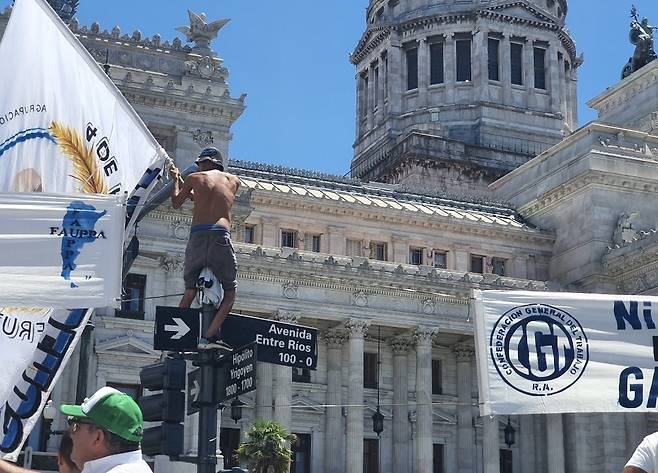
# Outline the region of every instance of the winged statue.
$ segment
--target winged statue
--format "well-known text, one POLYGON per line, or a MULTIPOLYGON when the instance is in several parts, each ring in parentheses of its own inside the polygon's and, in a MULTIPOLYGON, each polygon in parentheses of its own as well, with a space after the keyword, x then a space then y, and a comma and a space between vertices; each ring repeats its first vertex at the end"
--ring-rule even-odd
POLYGON ((198 15, 188 9, 188 12, 190 22, 190 26, 182 26, 175 29, 182 33, 187 37, 187 41, 195 43, 195 49, 209 49, 209 43, 217 37, 219 30, 227 24, 231 19, 221 19, 208 23, 206 20, 206 15, 202 13, 198 15))

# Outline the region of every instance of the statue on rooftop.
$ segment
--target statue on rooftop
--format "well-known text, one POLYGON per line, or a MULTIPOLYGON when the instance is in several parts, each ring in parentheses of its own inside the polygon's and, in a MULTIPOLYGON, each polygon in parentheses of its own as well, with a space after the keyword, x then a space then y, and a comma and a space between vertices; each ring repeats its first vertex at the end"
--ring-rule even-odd
POLYGON ((79 0, 47 0, 53 9, 60 17, 63 21, 67 23, 73 18, 77 11, 79 0))
POLYGON ((654 48, 654 43, 653 38, 655 27, 648 24, 648 19, 644 18, 640 21, 636 8, 633 4, 631 11, 631 15, 632 21, 630 26, 629 39, 632 44, 636 46, 633 55, 623 69, 621 78, 623 79, 647 64, 657 58, 654 48))
POLYGON ((209 46, 210 41, 216 38, 220 29, 230 21, 229 19, 222 19, 209 23, 206 20, 206 15, 202 12, 199 16, 188 9, 188 13, 190 21, 190 26, 183 26, 176 28, 176 30, 186 35, 188 42, 194 42, 195 44, 194 50, 210 51, 209 46))

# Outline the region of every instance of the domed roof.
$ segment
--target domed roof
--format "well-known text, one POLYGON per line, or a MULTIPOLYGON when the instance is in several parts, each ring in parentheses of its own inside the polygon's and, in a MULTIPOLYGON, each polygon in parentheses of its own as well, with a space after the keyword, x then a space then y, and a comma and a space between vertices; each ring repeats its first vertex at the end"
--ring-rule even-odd
POLYGON ((386 16, 389 21, 401 17, 413 17, 445 13, 460 12, 491 7, 499 7, 509 5, 524 4, 552 14, 562 20, 566 16, 568 5, 566 0, 448 0, 397 0, 370 0, 367 15, 369 23, 386 16), (393 15, 387 14, 394 11, 393 15))

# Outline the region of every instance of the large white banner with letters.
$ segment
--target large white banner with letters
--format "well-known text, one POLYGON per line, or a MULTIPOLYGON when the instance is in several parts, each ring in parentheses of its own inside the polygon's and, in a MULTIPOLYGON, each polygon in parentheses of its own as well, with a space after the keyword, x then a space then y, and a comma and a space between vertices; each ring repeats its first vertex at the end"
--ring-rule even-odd
POLYGON ((165 153, 127 101, 93 58, 44 0, 16 0, 0 47, 0 97, 0 192, 92 193, 109 194, 129 193, 127 214, 130 218, 156 182, 165 159, 165 153))
POLYGON ((658 395, 658 297, 591 294, 501 291, 474 291, 474 309, 475 339, 481 414, 529 414, 593 412, 643 412, 656 410, 658 395))
MULTIPOLYGON (((88 52, 44 0, 16 0, 0 48, 0 192, 68 194, 70 203, 75 201, 87 204, 93 200, 93 194, 129 195, 121 214, 126 216, 120 231, 129 233, 141 206, 158 180, 166 155, 134 110, 88 52)), ((46 222, 33 221, 34 229, 22 226, 18 238, 17 221, 1 221, 0 272, 4 271, 0 296, 0 354, 5 364, 0 374, 0 418, 4 422, 0 434, 0 454, 14 459, 38 417, 55 381, 60 374, 92 310, 72 308, 113 305, 119 293, 121 246, 116 247, 116 212, 94 200, 93 206, 104 215, 93 214, 78 233, 66 218, 69 208, 62 214, 59 206, 55 218, 46 222), (62 306, 69 309, 15 307, 19 304, 62 306), (71 296, 68 305, 58 298, 65 293, 71 296), (98 232, 107 225, 114 230, 103 233, 104 239, 98 232), (42 229, 42 222, 57 229, 42 229), (21 278, 31 275, 29 283, 21 278), (20 238, 31 238, 30 244, 20 238)), ((49 196, 34 197, 36 207, 49 200, 49 196)))
POLYGON ((67 196, 39 193, 0 193, 0 249, 2 253, 0 260, 0 305, 9 306, 65 308, 117 306, 120 294, 123 235, 125 216, 125 196, 105 196, 91 195, 67 196))

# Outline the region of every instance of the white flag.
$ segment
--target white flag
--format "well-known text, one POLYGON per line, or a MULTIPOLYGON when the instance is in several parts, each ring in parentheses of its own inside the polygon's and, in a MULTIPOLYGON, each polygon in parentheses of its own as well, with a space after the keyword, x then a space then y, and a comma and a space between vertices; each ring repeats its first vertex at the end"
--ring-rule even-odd
MULTIPOLYGON (((88 52, 44 0, 16 0, 0 48, 0 104, 0 192, 27 192, 116 194, 126 192, 144 199, 160 174, 165 153, 134 110, 88 52)), ((134 205, 141 203, 130 198, 128 213, 131 218, 134 205)))
MULTIPOLYGON (((91 56, 44 0, 16 0, 0 46, 0 140, 0 192, 15 193, 23 192, 69 194, 69 201, 85 202, 89 194, 128 194, 125 228, 129 230, 142 204, 157 181, 166 155, 136 113, 91 56), (76 193, 80 199, 71 198, 76 193)), ((3 422, 0 432, 0 452, 9 458, 15 458, 38 417, 54 383, 65 365, 92 310, 84 309, 36 309, 7 307, 0 310, 0 355, 5 362, 4 370, 0 370, 0 418, 3 422)), ((60 276, 69 289, 83 289, 91 294, 99 290, 102 262, 88 260, 103 243, 114 245, 114 240, 106 242, 97 238, 79 247, 80 253, 74 255, 76 266, 60 267, 60 276)), ((114 249, 104 255, 110 269, 110 258, 119 266, 102 276, 104 282, 117 284, 122 251, 114 249)), ((33 245, 32 261, 46 261, 54 255, 50 246, 33 245)), ((63 233, 48 243, 59 241, 60 247, 67 237, 63 233)), ((99 231, 97 225, 104 225, 103 215, 89 231, 99 231)), ((3 237, 8 238, 11 229, 2 228, 3 237)), ((118 297, 118 289, 112 296, 109 292, 102 297, 118 297)), ((2 258, 0 264, 17 265, 2 258)), ((3 257, 8 253, 0 247, 3 257)))
POLYGON ((658 406, 658 341, 656 324, 658 320, 658 297, 644 296, 507 291, 475 291, 475 337, 480 396, 480 411, 482 415, 618 412, 654 412, 658 406))
POLYGON ((121 261, 125 215, 125 197, 86 195, 74 196, 28 193, 0 193, 0 248, 2 255, 0 262, 0 304, 7 306, 46 307, 56 307, 60 308, 117 306, 120 291, 121 261))

